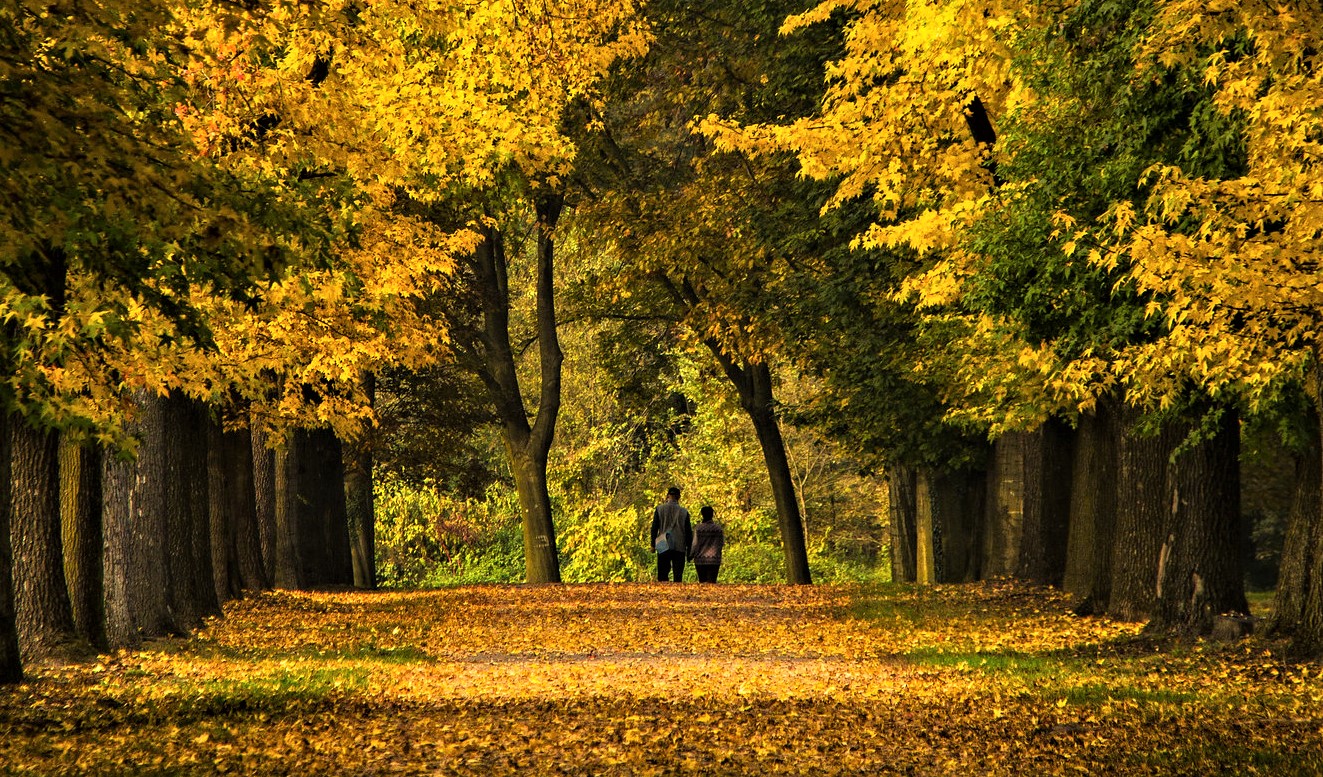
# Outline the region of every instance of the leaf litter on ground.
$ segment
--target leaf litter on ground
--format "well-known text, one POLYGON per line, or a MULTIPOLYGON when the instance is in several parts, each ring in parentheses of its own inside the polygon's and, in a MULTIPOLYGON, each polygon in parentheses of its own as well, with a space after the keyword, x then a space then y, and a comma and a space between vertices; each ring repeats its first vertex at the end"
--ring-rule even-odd
POLYGON ((190 639, 166 640, 88 662, 38 665, 24 684, 0 690, 0 773, 13 774, 856 774, 1323 774, 1323 667, 1284 661, 1273 643, 1252 639, 1230 644, 1154 641, 1135 624, 1072 616, 1066 596, 1007 582, 960 586, 708 586, 647 583, 550 586, 477 586, 418 592, 272 592, 239 600, 190 639))

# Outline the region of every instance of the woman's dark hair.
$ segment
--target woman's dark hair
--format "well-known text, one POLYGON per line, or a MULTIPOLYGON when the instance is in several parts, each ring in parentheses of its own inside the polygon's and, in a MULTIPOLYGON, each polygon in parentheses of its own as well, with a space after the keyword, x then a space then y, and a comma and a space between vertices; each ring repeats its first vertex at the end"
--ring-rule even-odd
POLYGON ((712 507, 706 505, 701 508, 700 512, 703 519, 711 519, 714 515, 714 511, 712 507))

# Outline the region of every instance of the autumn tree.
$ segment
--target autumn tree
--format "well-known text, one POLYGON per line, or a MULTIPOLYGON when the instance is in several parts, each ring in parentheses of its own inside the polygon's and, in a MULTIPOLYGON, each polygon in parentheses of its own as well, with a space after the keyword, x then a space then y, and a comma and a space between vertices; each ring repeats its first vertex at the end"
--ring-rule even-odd
MULTIPOLYGON (((172 111, 184 89, 174 65, 188 57, 166 33, 173 20, 171 5, 97 2, 38 9, 19 5, 0 10, 0 36, 4 39, 1 131, 6 137, 0 210, 2 287, 4 310, 5 413, 16 412, 11 425, 67 429, 84 439, 122 439, 119 418, 126 383, 109 379, 103 354, 139 337, 138 324, 146 312, 175 322, 177 336, 205 342, 208 332, 191 294, 202 287, 220 296, 242 294, 252 279, 283 265, 296 250, 275 236, 294 211, 260 180, 241 180, 195 156, 172 111)), ((63 570, 56 543, 44 542, 43 568, 63 570)), ((0 644, 9 645, 11 611, 0 605, 0 644)), ((0 658, 6 679, 18 676, 17 653, 0 658)), ((0 569, 0 603, 9 601, 10 568, 0 569)), ((10 541, 9 501, 6 497, 0 535, 10 541)), ((57 483, 42 483, 34 493, 57 493, 57 483)), ((23 529, 23 548, 41 536, 23 529)), ((54 478, 55 468, 44 468, 43 481, 54 478)))
POLYGON ((781 160, 752 160, 739 154, 721 153, 693 130, 692 121, 713 111, 750 121, 806 113, 815 105, 822 63, 834 43, 829 31, 805 41, 778 39, 771 33, 792 6, 782 3, 762 3, 744 7, 659 3, 647 9, 658 38, 648 58, 620 70, 603 113, 589 116, 589 122, 601 122, 604 132, 594 140, 594 160, 579 173, 587 186, 592 230, 612 235, 611 248, 620 263, 616 277, 606 278, 604 293, 628 307, 655 298, 640 288, 653 283, 664 293, 663 308, 636 313, 679 319, 692 344, 709 352, 731 384, 759 439, 776 507, 788 579, 795 583, 810 583, 801 513, 782 433, 774 355, 782 342, 776 314, 790 288, 785 279, 797 264, 817 261, 809 234, 814 228, 813 201, 823 195, 813 183, 796 180, 781 160))

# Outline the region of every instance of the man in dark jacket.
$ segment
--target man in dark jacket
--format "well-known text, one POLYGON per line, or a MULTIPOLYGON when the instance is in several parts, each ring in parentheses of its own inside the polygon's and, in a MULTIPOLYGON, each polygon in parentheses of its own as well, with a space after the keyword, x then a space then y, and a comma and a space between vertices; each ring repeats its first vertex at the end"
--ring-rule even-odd
POLYGON ((679 502, 681 493, 679 487, 669 487, 665 500, 654 509, 651 528, 651 537, 654 550, 657 555, 657 581, 667 581, 672 571, 674 582, 682 582, 687 551, 692 541, 692 528, 690 514, 679 502))

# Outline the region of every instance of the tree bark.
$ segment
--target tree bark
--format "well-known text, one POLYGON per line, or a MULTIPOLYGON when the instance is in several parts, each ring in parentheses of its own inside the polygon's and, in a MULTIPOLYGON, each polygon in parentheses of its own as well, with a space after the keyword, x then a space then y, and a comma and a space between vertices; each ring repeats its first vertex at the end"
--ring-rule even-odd
POLYGON ((13 572, 13 559, 11 541, 12 490, 10 436, 9 430, 10 414, 0 412, 0 685, 22 682, 23 674, 14 601, 13 572))
POLYGON ((256 490, 256 472, 251 435, 247 429, 225 430, 217 421, 210 421, 207 426, 208 466, 210 489, 210 516, 213 565, 225 564, 213 568, 215 591, 222 600, 239 597, 246 590, 263 590, 271 586, 263 558, 256 490))
POLYGON ((1314 538, 1313 534, 1320 525, 1323 482, 1323 458, 1320 454, 1320 437, 1323 433, 1319 428, 1319 414, 1311 411, 1309 421, 1313 432, 1304 451, 1295 456, 1294 490, 1286 534, 1284 540, 1272 615, 1266 629, 1270 633, 1281 636, 1292 636, 1296 634, 1304 620, 1307 593, 1310 587, 1310 552, 1314 538))
POLYGON ((1210 634, 1216 617, 1222 613, 1249 614, 1244 588, 1239 469, 1240 427, 1238 412, 1224 408, 1210 437, 1200 440, 1181 453, 1168 473, 1168 496, 1171 506, 1157 568, 1157 607, 1149 628, 1189 634, 1210 634))
POLYGON ((33 429, 22 417, 10 421, 11 442, 12 512, 11 535, 16 608, 20 645, 25 661, 44 655, 76 638, 72 610, 65 577, 61 531, 59 489, 59 437, 56 432, 33 429))
POLYGON ((934 477, 929 469, 919 469, 916 480, 916 567, 915 582, 921 585, 930 585, 938 581, 938 564, 935 550, 934 533, 936 500, 932 481, 934 477))
POLYGON ((1018 578, 1045 585, 1060 586, 1064 575, 1068 537, 1072 452, 1074 445, 1074 431, 1057 419, 1051 418, 1032 434, 1027 448, 1025 505, 1019 559, 1016 572, 1018 578))
POLYGON ((933 479, 934 553, 936 581, 944 583, 970 582, 979 578, 978 544, 980 540, 981 519, 985 513, 986 472, 980 469, 967 469, 954 472, 936 474, 933 479))
POLYGON ((481 293, 483 324, 480 340, 481 375, 493 400, 516 485, 523 516, 526 581, 530 583, 560 583, 559 559, 546 475, 547 461, 560 408, 563 355, 559 342, 554 301, 554 231, 564 203, 560 195, 539 196, 536 205, 537 230, 536 313, 541 381, 536 419, 530 424, 520 387, 509 331, 510 297, 508 279, 508 264, 501 233, 490 227, 475 256, 476 280, 481 293))
POLYGON ((1157 572, 1170 506, 1167 497, 1169 458, 1184 436, 1184 431, 1166 423, 1156 435, 1142 436, 1138 430, 1143 412, 1127 405, 1121 412, 1118 452, 1115 538, 1111 560, 1112 578, 1105 612, 1122 620, 1139 621, 1148 620, 1157 608, 1157 572))
POLYGON ((143 638, 183 632, 173 620, 168 594, 170 586, 169 563, 166 553, 169 524, 165 519, 164 476, 165 443, 164 399, 143 394, 139 399, 141 415, 133 429, 140 437, 136 460, 126 461, 107 456, 103 468, 103 532, 105 551, 103 563, 107 643, 112 648, 137 646, 143 638))
POLYGON ((981 566, 984 577, 989 579, 1014 575, 1019 563, 1026 497, 1026 476, 1031 438, 1030 433, 1010 432, 996 439, 988 481, 989 495, 987 502, 988 513, 984 529, 981 566))
MULTIPOLYGON (((349 454, 346 458, 345 489, 351 541, 354 587, 372 589, 376 587, 375 548, 375 519, 374 510, 372 441, 367 435, 349 444, 349 454)), ((369 372, 364 377, 364 384, 370 403, 375 403, 375 376, 369 372)))
POLYGON ((79 445, 63 441, 60 448, 61 518, 66 583, 69 591, 76 633, 97 648, 105 648, 102 557, 103 543, 101 520, 102 502, 101 486, 102 450, 98 445, 79 445))
POLYGON ((894 582, 915 582, 917 569, 917 527, 916 504, 917 472, 913 468, 897 465, 888 469, 891 577, 894 582))
POLYGON ((1081 417, 1073 455, 1071 477, 1069 530, 1066 567, 1063 577, 1063 589, 1081 599, 1077 612, 1092 614, 1105 611, 1110 597, 1111 575, 1111 559, 1114 541, 1117 488, 1117 446, 1115 412, 1106 402, 1099 402, 1094 413, 1081 417))
POLYGON ((277 479, 279 493, 277 498, 278 544, 277 583, 279 587, 295 588, 352 585, 353 575, 345 497, 342 446, 334 432, 327 429, 293 431, 284 451, 278 456, 277 479))
POLYGON ((212 583, 216 599, 222 604, 240 596, 242 591, 241 575, 239 567, 236 518, 232 512, 233 500, 231 494, 230 469, 226 454, 227 448, 223 429, 216 419, 208 417, 205 429, 208 494, 209 531, 213 579, 212 583))
POLYGON ((295 440, 296 433, 274 452, 274 484, 275 546, 274 581, 276 588, 301 589, 307 585, 303 574, 304 563, 301 557, 300 530, 298 523, 300 518, 297 474, 300 468, 301 449, 295 440))
MULTIPOLYGON (((1315 517, 1303 533, 1304 550, 1299 594, 1302 604, 1291 643, 1292 651, 1308 656, 1323 656, 1323 521, 1315 517)), ((1314 351, 1315 368, 1314 373, 1315 384, 1313 394, 1316 419, 1323 419, 1323 379, 1323 353, 1317 345, 1314 351)), ((1323 423, 1318 423, 1319 433, 1323 435, 1323 423)), ((1321 436, 1319 449, 1323 449, 1323 436, 1321 436)))
POLYGON ((742 372, 750 377, 753 389, 747 401, 741 391, 742 404, 752 420, 763 454, 777 511, 787 582, 791 584, 811 584, 811 579, 803 524, 788 457, 775 412, 772 397, 771 369, 765 364, 750 364, 742 372))
POLYGON ((277 527, 276 514, 276 453, 268 447, 266 434, 252 427, 250 432, 252 451, 254 488, 259 541, 263 563, 263 571, 266 579, 277 585, 276 564, 277 553, 276 548, 277 527))
POLYGON ((167 557, 170 583, 169 596, 176 626, 182 630, 190 630, 200 625, 204 617, 221 614, 220 605, 214 590, 208 513, 209 497, 207 462, 207 409, 199 402, 176 392, 165 400, 164 501, 169 523, 167 535, 167 557))

